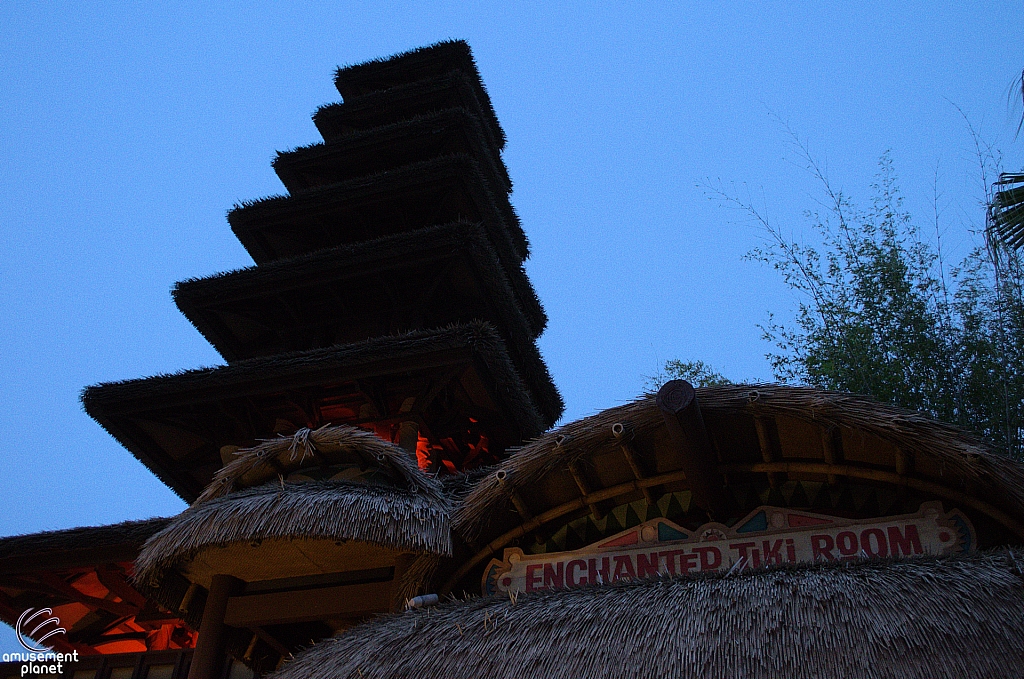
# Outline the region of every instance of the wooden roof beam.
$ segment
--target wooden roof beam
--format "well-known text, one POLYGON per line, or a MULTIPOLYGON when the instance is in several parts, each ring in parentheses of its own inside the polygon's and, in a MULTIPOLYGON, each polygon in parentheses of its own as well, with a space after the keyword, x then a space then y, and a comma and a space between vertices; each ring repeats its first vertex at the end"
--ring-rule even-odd
POLYGON ((96 567, 97 577, 102 585, 125 602, 136 607, 141 610, 146 606, 146 598, 129 584, 122 570, 115 565, 106 564, 96 567))
MULTIPOLYGON (((767 463, 778 461, 782 458, 777 439, 777 431, 772 431, 774 427, 774 419, 755 415, 754 422, 763 461, 767 463)), ((770 487, 776 489, 786 481, 780 474, 770 471, 767 475, 770 487)))
POLYGON ((721 465, 724 472, 733 473, 762 473, 770 471, 838 476, 883 482, 900 487, 904 486, 953 501, 992 517, 1020 538, 1024 539, 1024 524, 997 507, 979 498, 977 494, 968 494, 935 482, 869 467, 859 467, 851 464, 835 465, 801 462, 776 462, 772 463, 738 464, 721 465))
POLYGON ((17 578, 5 578, 2 585, 33 591, 63 600, 80 603, 92 609, 99 609, 107 611, 120 617, 132 617, 138 609, 130 604, 92 597, 85 594, 67 583, 59 576, 53 573, 40 573, 36 575, 39 583, 17 578))
MULTIPOLYGON (((438 591, 441 595, 449 593, 454 584, 479 563, 494 554, 514 540, 523 536, 545 524, 556 520, 590 505, 633 493, 645 487, 651 487, 684 481, 687 477, 684 471, 672 471, 637 481, 633 481, 594 491, 587 496, 575 499, 557 506, 508 531, 490 542, 470 559, 464 562, 438 591)), ((500 482, 508 477, 498 476, 505 470, 498 470, 496 476, 500 482)))
POLYGON ((709 519, 725 520, 731 503, 724 487, 724 480, 718 469, 717 460, 704 424, 694 389, 691 384, 683 380, 670 380, 657 392, 656 400, 673 444, 679 454, 682 469, 686 475, 695 504, 707 511, 709 519))
MULTIPOLYGON (((585 500, 590 495, 591 491, 587 482, 579 468, 577 461, 574 460, 568 463, 568 470, 576 485, 585 500)), ((595 521, 600 520, 601 516, 600 510, 596 504, 591 503, 587 505, 591 514, 595 521)))
MULTIPOLYGON (((825 462, 829 465, 841 465, 844 459, 843 455, 841 433, 837 427, 833 426, 828 426, 821 429, 822 442, 825 462)), ((836 485, 838 479, 835 474, 827 474, 827 480, 830 486, 836 485)))
MULTIPOLYGON (((621 450, 625 459, 633 474, 635 479, 641 481, 646 477, 639 466, 636 453, 631 443, 632 437, 632 430, 626 425, 620 422, 612 425, 611 429, 613 435, 619 444, 621 450)), ((655 502, 649 487, 643 486, 641 490, 647 504, 653 506, 655 502)))

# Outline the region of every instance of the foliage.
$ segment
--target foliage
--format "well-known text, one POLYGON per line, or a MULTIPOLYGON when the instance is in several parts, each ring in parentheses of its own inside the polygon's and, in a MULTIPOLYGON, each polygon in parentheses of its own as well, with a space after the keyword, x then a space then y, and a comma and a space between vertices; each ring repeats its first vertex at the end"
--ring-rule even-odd
POLYGON ((1020 249, 1024 244, 1024 173, 1002 173, 995 184, 996 190, 993 195, 989 210, 989 219, 993 229, 1001 240, 1008 246, 1015 249, 1020 249))
POLYGON ((710 366, 702 361, 685 362, 677 359, 673 359, 666 362, 661 371, 655 375, 647 376, 645 384, 646 390, 652 392, 656 391, 665 383, 674 379, 684 379, 696 387, 715 386, 732 383, 731 381, 716 371, 710 366))
MULTIPOLYGON (((767 235, 765 244, 749 253, 750 258, 772 267, 799 299, 792 323, 782 323, 772 315, 761 329, 776 351, 767 356, 779 381, 802 383, 826 389, 868 394, 888 403, 923 411, 976 433, 996 449, 1020 460, 1024 430, 1024 272, 1021 256, 986 229, 979 232, 984 241, 955 268, 943 262, 937 213, 933 245, 923 241, 920 229, 905 210, 889 155, 882 156, 871 208, 862 211, 832 185, 801 144, 797 143, 809 168, 824 190, 824 211, 806 213, 819 242, 811 246, 788 237, 758 209, 719 188, 711 190, 726 203, 740 208, 759 223, 767 235)), ((994 157, 979 145, 979 159, 989 161, 994 157)))

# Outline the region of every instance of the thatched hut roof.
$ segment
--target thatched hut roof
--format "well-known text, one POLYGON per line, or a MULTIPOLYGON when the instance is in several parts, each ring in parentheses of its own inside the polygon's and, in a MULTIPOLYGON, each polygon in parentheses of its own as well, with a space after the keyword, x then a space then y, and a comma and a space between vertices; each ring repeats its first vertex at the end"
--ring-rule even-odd
MULTIPOLYGON (((970 513, 975 521, 988 521, 1000 537, 986 542, 990 546, 1024 541, 1024 465, 991 453, 968 434, 921 414, 886 405, 864 396, 777 385, 729 385, 695 390, 715 459, 714 464, 730 486, 766 478, 773 486, 784 481, 813 483, 826 489, 840 482, 862 482, 891 487, 898 493, 918 493, 917 501, 941 499, 970 513)), ((480 546, 447 583, 452 587, 476 565, 534 531, 553 531, 576 517, 633 501, 656 488, 684 491, 690 487, 653 395, 549 431, 502 462, 496 472, 480 481, 457 510, 453 527, 467 542, 480 546), (619 423, 628 441, 615 438, 612 426, 619 423), (633 456, 627 461, 621 448, 625 442, 633 456)))
POLYGON ((330 481, 295 483, 279 483, 275 481, 196 503, 173 519, 167 527, 147 541, 136 562, 136 578, 145 583, 157 583, 164 570, 185 564, 205 549, 259 541, 284 540, 358 541, 403 552, 451 554, 448 502, 432 493, 416 493, 396 488, 330 481))
POLYGON ((348 99, 343 103, 333 103, 322 106, 313 114, 313 122, 327 143, 338 141, 356 131, 369 129, 415 117, 429 112, 461 107, 482 122, 488 146, 499 149, 503 148, 505 141, 504 134, 487 101, 482 105, 476 94, 473 83, 479 81, 476 76, 469 76, 457 69, 439 76, 420 80, 348 99))
POLYGON ((473 599, 390 616, 350 629, 301 653, 271 676, 275 679, 296 679, 313 676, 329 679, 516 677, 526 676, 597 679, 603 677, 694 677, 900 679, 947 677, 1001 677, 1024 665, 1024 553, 999 552, 960 558, 904 560, 809 566, 680 579, 650 579, 527 595, 473 599))
POLYGON ((348 243, 358 242, 396 233, 463 219, 484 224, 507 270, 519 265, 529 254, 528 240, 506 193, 489 191, 485 175, 477 161, 465 154, 453 154, 317 188, 292 196, 272 196, 238 205, 228 213, 228 220, 236 236, 258 264, 348 243))
POLYGON ((363 429, 343 425, 301 430, 292 436, 265 441, 255 447, 236 451, 234 459, 217 472, 213 480, 196 502, 207 502, 244 489, 261 486, 280 477, 305 468, 323 467, 342 462, 354 463, 362 467, 374 467, 390 477, 394 486, 414 494, 421 493, 437 503, 443 503, 446 495, 440 481, 421 472, 413 457, 405 450, 363 429))
POLYGON ((437 380, 450 379, 457 387, 460 379, 473 380, 494 403, 460 400, 474 395, 452 391, 450 406, 479 412, 491 407, 492 442, 496 451, 526 437, 535 436, 559 416, 563 404, 552 383, 548 391, 534 397, 518 373, 499 334, 488 323, 476 322, 465 325, 373 339, 361 343, 242 361, 235 364, 88 387, 81 395, 86 411, 168 485, 189 502, 194 501, 221 465, 220 448, 225 445, 252 446, 258 439, 273 437, 275 418, 306 416, 310 403, 334 407, 371 408, 364 390, 371 388, 388 397, 402 399, 420 394, 437 380), (542 416, 536 402, 543 400, 543 412, 552 414, 542 416))
POLYGON ((328 345, 349 343, 400 331, 423 330, 476 320, 490 321, 506 338, 513 360, 524 374, 538 373, 536 352, 529 349, 532 340, 542 332, 548 319, 521 265, 505 271, 481 224, 458 222, 427 228, 198 279, 179 282, 171 292, 179 308, 228 361, 328 345))
POLYGON ((448 40, 385 58, 373 60, 340 68, 336 71, 335 86, 346 102, 375 91, 385 90, 432 78, 455 71, 465 74, 470 81, 475 95, 485 112, 485 119, 500 141, 499 148, 503 148, 505 139, 468 44, 461 40, 448 40))
POLYGON ((134 560, 145 541, 166 526, 171 519, 165 518, 152 518, 144 520, 128 521, 112 525, 55 530, 0 538, 0 574, 6 575, 93 565, 102 562, 130 561, 134 560))
POLYGON ((424 161, 437 156, 454 153, 464 153, 475 158, 480 165, 490 190, 495 193, 511 191, 512 183, 498 149, 490 144, 479 119, 463 107, 425 113, 410 119, 357 131, 326 144, 314 144, 278 154, 273 163, 274 169, 288 190, 293 194, 315 187, 356 178, 367 173, 387 171, 408 163, 424 161))

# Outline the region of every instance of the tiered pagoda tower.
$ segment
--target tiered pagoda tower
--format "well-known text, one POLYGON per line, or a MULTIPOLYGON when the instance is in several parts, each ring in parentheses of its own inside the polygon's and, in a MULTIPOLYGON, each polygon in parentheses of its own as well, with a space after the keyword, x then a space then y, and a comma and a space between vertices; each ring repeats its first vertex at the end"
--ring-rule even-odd
MULTIPOLYGON (((449 41, 382 60, 339 69, 335 82, 344 102, 322 106, 313 118, 325 141, 279 154, 272 165, 289 193, 238 205, 227 214, 231 228, 255 261, 255 267, 177 283, 172 292, 177 306, 228 362, 223 366, 89 387, 82 393, 86 411, 184 500, 193 504, 222 470, 247 464, 235 452, 300 439, 319 466, 301 471, 287 452, 260 481, 273 490, 292 482, 337 478, 365 483, 327 500, 296 494, 294 509, 301 514, 351 501, 362 521, 332 515, 340 526, 326 530, 291 524, 284 546, 258 548, 264 534, 245 533, 244 547, 229 548, 232 539, 214 540, 229 556, 187 555, 141 580, 133 564, 144 542, 168 528, 166 519, 8 539, 0 545, 0 611, 10 625, 28 607, 55 609, 69 633, 54 640, 59 650, 118 655, 84 664, 105 677, 158 674, 183 678, 190 671, 191 649, 200 640, 191 676, 209 679, 249 668, 264 672, 297 648, 375 613, 390 611, 401 604, 398 580, 417 556, 451 554, 445 495, 435 479, 498 462, 510 448, 539 435, 559 418, 564 406, 535 344, 548 319, 522 267, 530 247, 509 198, 512 184, 500 154, 506 140, 466 42, 449 41), (416 524, 409 539, 379 537, 392 529, 379 520, 391 507, 416 524), (239 604, 208 625, 209 601, 217 598, 239 604), (375 530, 371 548, 342 546, 375 530), (291 536, 315 537, 301 549, 290 549, 291 536), (376 435, 384 449, 357 435, 360 430, 376 435), (270 599, 284 595, 290 614, 270 599)), ((250 487, 251 473, 231 485, 235 490, 250 487)), ((253 514, 237 505, 224 510, 233 516, 253 514)))
POLYGON ((466 43, 458 40, 337 71, 336 84, 345 102, 321 107, 313 118, 325 142, 278 154, 273 166, 290 194, 237 205, 227 217, 257 266, 176 284, 172 294, 179 308, 228 362, 226 366, 93 387, 83 393, 87 411, 185 500, 191 503, 235 450, 300 429, 343 423, 366 428, 416 454, 422 470, 454 472, 498 460, 508 448, 539 434, 557 420, 564 406, 534 343, 547 319, 523 268, 529 245, 509 198, 511 183, 500 154, 505 140, 466 43))

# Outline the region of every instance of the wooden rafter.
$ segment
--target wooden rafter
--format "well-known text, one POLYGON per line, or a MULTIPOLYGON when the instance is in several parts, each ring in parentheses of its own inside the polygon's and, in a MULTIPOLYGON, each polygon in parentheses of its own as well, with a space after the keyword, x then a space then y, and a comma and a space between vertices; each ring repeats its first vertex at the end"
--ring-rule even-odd
MULTIPOLYGON (((763 462, 774 462, 782 457, 777 441, 777 436, 773 436, 775 425, 774 419, 755 415, 754 422, 758 438, 759 447, 763 462)), ((767 475, 770 487, 774 489, 779 487, 785 480, 773 472, 767 475)))
POLYGON ((36 574, 37 581, 14 577, 6 577, 0 580, 0 585, 15 588, 33 591, 51 596, 59 600, 67 600, 83 604, 90 608, 104 610, 120 617, 130 617, 138 610, 130 604, 92 597, 85 594, 68 584, 59 576, 53 573, 44 572, 36 574))
POLYGON ((762 473, 771 472, 814 474, 827 476, 831 474, 838 476, 884 482, 896 486, 904 486, 950 500, 976 510, 993 518, 1020 538, 1024 539, 1024 525, 1005 512, 974 495, 962 492, 935 482, 869 467, 864 467, 848 464, 836 465, 802 462, 774 462, 772 463, 734 464, 723 465, 723 470, 732 473, 762 473))
POLYGON ((575 499, 557 506, 538 515, 494 539, 461 566, 439 591, 443 594, 450 592, 455 583, 477 564, 514 540, 521 537, 545 524, 593 504, 641 491, 645 487, 652 487, 686 480, 685 472, 675 471, 625 483, 592 492, 586 496, 575 499))
MULTIPOLYGON (((578 461, 574 460, 568 463, 568 470, 583 498, 588 497, 592 492, 579 466, 578 461)), ((588 508, 595 521, 600 520, 601 514, 596 504, 588 504, 588 508)))
MULTIPOLYGON (((638 457, 632 443, 632 430, 626 425, 622 423, 616 423, 612 425, 612 432, 617 441, 625 459, 636 480, 641 481, 646 477, 641 469, 638 462, 638 457)), ((642 486, 642 493, 646 501, 650 505, 654 505, 654 501, 650 488, 646 486, 642 486)))
POLYGON ((97 577, 104 586, 123 601, 141 610, 146 604, 146 598, 129 584, 123 571, 115 565, 110 564, 98 565, 96 571, 97 577))
MULTIPOLYGON (((841 464, 844 458, 843 454, 841 433, 837 427, 823 427, 821 430, 822 443, 825 463, 833 466, 841 464)), ((837 476, 830 473, 827 477, 828 484, 834 486, 837 482, 837 476)))

